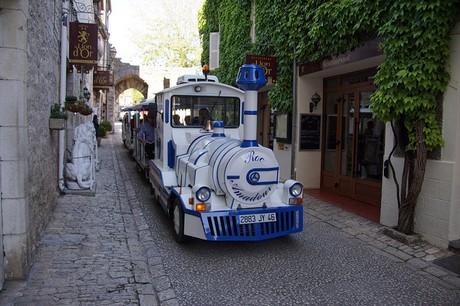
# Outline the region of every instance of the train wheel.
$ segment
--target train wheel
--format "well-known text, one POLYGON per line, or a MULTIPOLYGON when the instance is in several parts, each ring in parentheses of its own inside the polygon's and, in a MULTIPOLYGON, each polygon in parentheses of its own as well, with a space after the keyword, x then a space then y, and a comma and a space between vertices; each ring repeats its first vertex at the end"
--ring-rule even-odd
POLYGON ((173 223, 174 237, 176 241, 176 242, 180 243, 185 242, 184 227, 184 213, 179 198, 174 199, 173 210, 173 223))

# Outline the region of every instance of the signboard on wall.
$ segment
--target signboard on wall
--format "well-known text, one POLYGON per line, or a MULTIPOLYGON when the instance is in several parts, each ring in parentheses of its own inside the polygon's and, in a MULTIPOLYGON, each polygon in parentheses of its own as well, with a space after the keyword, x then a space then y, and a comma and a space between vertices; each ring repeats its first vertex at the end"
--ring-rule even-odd
POLYGON ((246 55, 246 64, 255 64, 260 66, 263 68, 266 79, 271 78, 273 83, 277 82, 276 81, 277 75, 277 58, 275 57, 270 56, 252 55, 246 55))
POLYGON ((300 119, 299 150, 320 150, 321 130, 321 115, 315 114, 301 114, 300 119))
POLYGON ((113 87, 113 75, 109 72, 111 71, 105 71, 95 70, 93 73, 93 87, 94 89, 107 90, 112 87, 113 87))
POLYGON ((71 22, 69 25, 69 66, 76 66, 77 70, 82 70, 89 71, 92 67, 96 68, 97 64, 98 48, 98 24, 89 24, 85 23, 71 22))
POLYGON ((373 57, 383 55, 383 51, 381 45, 381 41, 378 39, 369 41, 369 42, 362 46, 357 48, 352 51, 348 51, 344 53, 332 56, 326 57, 318 61, 303 63, 299 65, 299 76, 307 75, 316 72, 351 63, 373 57))

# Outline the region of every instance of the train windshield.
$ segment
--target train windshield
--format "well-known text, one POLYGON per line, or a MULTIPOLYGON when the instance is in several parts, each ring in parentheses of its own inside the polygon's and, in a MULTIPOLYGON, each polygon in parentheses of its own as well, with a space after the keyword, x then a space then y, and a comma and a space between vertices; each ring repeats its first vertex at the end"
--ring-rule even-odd
POLYGON ((226 128, 236 128, 239 126, 240 110, 240 99, 236 97, 208 96, 193 96, 185 95, 183 96, 177 95, 172 97, 171 116, 171 125, 174 127, 204 127, 208 118, 212 121, 223 121, 226 128))

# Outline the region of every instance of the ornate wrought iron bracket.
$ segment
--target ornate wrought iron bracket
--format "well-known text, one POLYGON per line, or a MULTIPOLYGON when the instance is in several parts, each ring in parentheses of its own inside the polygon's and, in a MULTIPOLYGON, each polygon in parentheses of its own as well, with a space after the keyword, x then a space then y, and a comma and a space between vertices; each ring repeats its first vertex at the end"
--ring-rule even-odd
POLYGON ((77 14, 96 14, 94 7, 92 4, 88 5, 85 3, 74 0, 70 0, 69 3, 69 7, 68 11, 63 13, 69 13, 70 17, 70 22, 76 21, 78 20, 77 16, 79 15, 77 14))

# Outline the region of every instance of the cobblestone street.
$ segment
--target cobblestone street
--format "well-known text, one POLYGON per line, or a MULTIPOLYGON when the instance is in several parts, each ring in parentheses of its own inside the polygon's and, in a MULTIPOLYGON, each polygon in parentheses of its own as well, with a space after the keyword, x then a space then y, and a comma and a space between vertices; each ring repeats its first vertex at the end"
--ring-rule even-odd
POLYGON ((125 305, 129 304, 154 305, 174 305, 174 294, 170 287, 161 265, 161 259, 156 256, 155 247, 151 242, 151 236, 137 205, 137 195, 133 194, 130 181, 126 176, 124 166, 118 163, 113 146, 113 139, 119 140, 115 134, 103 140, 98 152, 102 162, 101 170, 96 174, 97 181, 96 196, 91 196, 68 194, 60 197, 54 212, 38 247, 36 259, 26 282, 7 282, 4 290, 0 295, 0 305, 84 305, 88 304, 107 305, 125 305))
MULTIPOLYGON (((60 197, 54 212, 38 246, 36 258, 27 281, 8 281, 0 296, 0 305, 180 305, 163 264, 162 258, 140 208, 139 197, 135 192, 125 167, 119 160, 114 145, 121 141, 120 136, 116 133, 103 140, 99 153, 102 161, 101 168, 97 175, 96 196, 68 194, 60 197)), ((452 255, 451 252, 434 247, 423 241, 405 244, 383 234, 385 227, 312 197, 305 196, 305 213, 311 218, 328 224, 345 233, 352 239, 357 239, 370 248, 378 255, 385 256, 396 263, 405 264, 447 289, 460 292, 460 279, 458 275, 434 264, 434 260, 452 255)))

